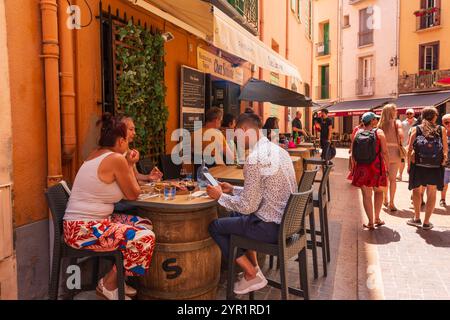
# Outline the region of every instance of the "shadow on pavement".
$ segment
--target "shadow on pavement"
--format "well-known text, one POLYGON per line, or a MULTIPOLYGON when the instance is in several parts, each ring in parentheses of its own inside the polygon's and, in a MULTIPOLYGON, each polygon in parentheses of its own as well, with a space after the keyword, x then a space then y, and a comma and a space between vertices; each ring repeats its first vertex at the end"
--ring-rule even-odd
POLYGON ((393 212, 387 209, 388 208, 383 208, 382 211, 389 215, 400 218, 408 218, 408 219, 414 216, 414 212, 410 210, 405 209, 401 210, 400 209, 396 211, 393 212))
POLYGON ((384 225, 384 226, 379 227, 375 230, 371 231, 367 231, 363 237, 364 242, 371 244, 380 245, 388 244, 394 242, 399 242, 401 238, 400 234, 395 230, 388 227, 388 226, 384 225))
POLYGON ((438 247, 446 248, 450 247, 450 230, 441 231, 437 230, 424 230, 420 228, 419 227, 416 231, 426 242, 428 244, 438 247))

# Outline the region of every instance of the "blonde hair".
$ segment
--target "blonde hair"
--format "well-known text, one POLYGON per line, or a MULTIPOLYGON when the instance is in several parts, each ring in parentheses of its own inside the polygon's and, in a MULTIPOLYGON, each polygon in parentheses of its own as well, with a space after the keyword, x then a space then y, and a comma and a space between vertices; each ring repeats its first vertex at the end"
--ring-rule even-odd
POLYGON ((384 132, 389 131, 390 127, 394 124, 395 124, 397 107, 395 104, 391 103, 385 105, 382 110, 381 117, 380 122, 379 120, 378 128, 382 129, 384 132))
POLYGON ((450 119, 450 114, 446 114, 442 117, 442 121, 449 119, 450 119))
POLYGON ((433 120, 437 118, 439 114, 437 109, 434 107, 427 107, 422 110, 421 116, 422 114, 422 132, 425 137, 436 136, 440 135, 439 134, 439 130, 440 126, 432 122, 433 120))

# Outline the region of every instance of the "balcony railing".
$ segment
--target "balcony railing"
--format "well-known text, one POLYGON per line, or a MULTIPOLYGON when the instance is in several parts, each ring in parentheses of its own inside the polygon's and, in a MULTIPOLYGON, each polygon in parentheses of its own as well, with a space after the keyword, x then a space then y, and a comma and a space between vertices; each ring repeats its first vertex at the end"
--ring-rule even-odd
POLYGON ((419 10, 414 13, 416 16, 416 30, 422 30, 441 25, 441 8, 435 7, 432 8, 419 10))
POLYGON ((358 35, 358 43, 359 47, 368 45, 373 44, 374 40, 372 39, 374 38, 373 35, 374 34, 373 30, 369 30, 367 31, 359 32, 358 35))
POLYGON ((330 85, 321 85, 316 87, 316 96, 318 100, 321 100, 330 99, 330 95, 331 87, 330 85))
POLYGON ((435 84, 435 82, 441 79, 445 78, 450 77, 450 70, 422 70, 418 73, 414 74, 404 74, 399 77, 399 94, 405 93, 420 92, 431 91, 435 91, 442 90, 442 87, 435 84))
POLYGON ((330 41, 325 41, 327 42, 320 42, 315 44, 316 48, 316 56, 325 56, 330 54, 330 41))
POLYGON ((359 96, 371 96, 375 94, 375 78, 371 77, 373 78, 360 79, 356 80, 356 95, 359 96))
POLYGON ((229 4, 231 4, 241 16, 245 18, 248 24, 257 31, 258 29, 258 0, 227 0, 229 4))

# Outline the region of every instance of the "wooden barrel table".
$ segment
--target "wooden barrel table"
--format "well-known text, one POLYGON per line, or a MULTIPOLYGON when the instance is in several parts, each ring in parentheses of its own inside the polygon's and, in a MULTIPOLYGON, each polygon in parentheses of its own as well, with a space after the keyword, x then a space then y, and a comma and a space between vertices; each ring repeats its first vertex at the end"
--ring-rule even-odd
POLYGON ((217 287, 220 275, 221 253, 218 247, 210 236, 208 230, 209 223, 218 217, 217 208, 217 202, 209 198, 197 198, 189 201, 187 195, 177 195, 174 200, 165 200, 159 197, 140 201, 127 201, 133 205, 139 207, 140 216, 150 219, 153 224, 153 230, 156 236, 156 245, 150 268, 145 276, 139 278, 138 299, 147 300, 153 299, 176 300, 190 300, 215 299, 217 287))
POLYGON ((303 159, 307 159, 311 157, 309 148, 298 147, 297 148, 287 149, 287 150, 291 156, 291 158, 294 157, 298 157, 299 159, 294 165, 296 172, 296 176, 298 183, 300 180, 304 170, 303 165, 303 159))

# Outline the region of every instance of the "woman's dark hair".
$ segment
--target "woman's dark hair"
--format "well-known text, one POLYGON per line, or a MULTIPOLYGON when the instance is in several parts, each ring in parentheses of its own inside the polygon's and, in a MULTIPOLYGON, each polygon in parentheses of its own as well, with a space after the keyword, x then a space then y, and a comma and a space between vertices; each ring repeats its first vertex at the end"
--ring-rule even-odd
POLYGON ((127 129, 126 125, 122 120, 124 119, 120 116, 114 116, 109 113, 104 113, 101 118, 101 119, 97 121, 97 126, 101 124, 101 128, 100 137, 98 144, 101 147, 114 147, 118 138, 122 138, 127 139, 127 129))
POLYGON ((278 118, 274 117, 269 117, 266 121, 263 127, 263 129, 279 129, 277 124, 278 118))
POLYGON ((266 136, 271 142, 272 134, 272 130, 276 129, 280 129, 279 128, 277 124, 278 118, 274 117, 269 117, 266 121, 263 127, 267 132, 267 136, 266 136))
POLYGON ((230 126, 236 118, 233 114, 227 113, 223 116, 223 118, 221 126, 224 127, 230 127, 230 126))

